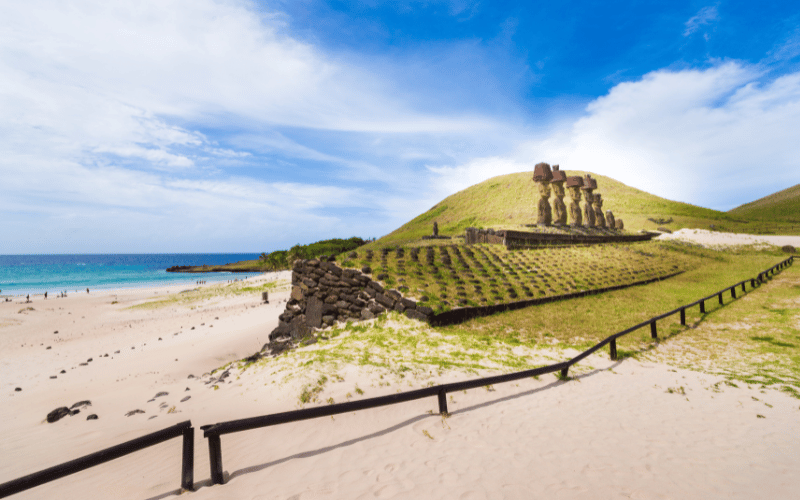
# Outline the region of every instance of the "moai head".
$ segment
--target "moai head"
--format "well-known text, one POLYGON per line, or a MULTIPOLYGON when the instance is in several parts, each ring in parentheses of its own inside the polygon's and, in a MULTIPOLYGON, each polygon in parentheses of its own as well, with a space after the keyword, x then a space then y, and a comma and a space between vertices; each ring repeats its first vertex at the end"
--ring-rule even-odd
POLYGON ((581 189, 583 186, 583 178, 579 176, 572 176, 567 178, 566 185, 570 192, 570 196, 575 203, 579 203, 581 199, 581 189))
POLYGON ((559 165, 554 165, 552 169, 552 177, 551 184, 553 191, 554 195, 559 198, 563 198, 565 196, 564 185, 567 179, 565 172, 559 170, 559 165))
POLYGON ((589 204, 593 204, 593 190, 597 188, 596 180, 592 178, 588 173, 583 180, 583 185, 581 189, 584 191, 584 196, 586 200, 589 204))
POLYGON ((545 198, 549 198, 551 193, 550 192, 550 184, 546 182, 541 182, 537 184, 540 197, 545 198))
POLYGON ((592 204, 598 208, 602 209, 603 203, 602 197, 600 193, 594 193, 593 195, 593 199, 592 204))
POLYGON ((549 198, 550 194, 550 189, 549 184, 553 177, 550 165, 543 162, 535 165, 533 179, 537 183, 540 196, 543 198, 549 198))
POLYGON ((439 223, 435 222, 433 224, 433 234, 434 236, 438 236, 438 224, 439 223))

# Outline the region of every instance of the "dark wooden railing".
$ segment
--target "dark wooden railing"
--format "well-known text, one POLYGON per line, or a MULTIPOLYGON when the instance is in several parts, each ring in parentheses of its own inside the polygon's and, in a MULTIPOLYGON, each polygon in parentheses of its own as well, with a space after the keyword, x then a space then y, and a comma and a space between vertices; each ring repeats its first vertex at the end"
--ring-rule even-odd
MULTIPOLYGON (((124 456, 177 437, 183 437, 182 458, 181 489, 193 490, 194 452, 194 430, 189 420, 161 430, 77 459, 7 482, 0 485, 0 499, 64 477, 124 456)), ((87 492, 87 496, 91 496, 91 492, 87 492)))
POLYGON ((686 309, 699 304, 700 313, 705 313, 705 302, 716 297, 723 305, 723 295, 729 291, 735 300, 738 286, 745 293, 747 283, 754 289, 776 272, 781 270, 793 263, 794 255, 762 272, 755 278, 742 281, 696 301, 650 319, 608 337, 589 349, 569 360, 551 365, 513 373, 429 387, 412 391, 355 401, 224 422, 200 427, 208 441, 212 484, 222 484, 224 480, 222 462, 221 435, 260 428, 384 406, 436 396, 441 414, 447 414, 447 393, 486 386, 559 371, 563 378, 567 377, 570 367, 603 347, 609 345, 611 360, 617 360, 616 339, 649 325, 652 338, 657 338, 657 321, 679 313, 682 326, 686 324, 686 309))
MULTIPOLYGON (((717 297, 720 305, 724 304, 723 295, 729 291, 733 299, 737 298, 736 291, 740 286, 744 293, 749 282, 752 290, 777 272, 792 264, 793 256, 760 273, 757 277, 742 281, 696 301, 650 319, 608 337, 589 349, 569 360, 554 364, 524 371, 429 387, 412 391, 356 401, 225 422, 203 426, 204 435, 208 440, 212 484, 224 483, 221 449, 221 435, 270 426, 390 405, 430 397, 437 396, 440 414, 447 414, 446 393, 477 388, 549 373, 558 372, 565 378, 570 367, 608 344, 611 360, 617 360, 616 339, 649 325, 652 338, 657 338, 657 321, 678 313, 682 325, 686 325, 686 309, 699 304, 700 314, 706 313, 705 302, 717 297)), ((181 486, 185 490, 193 490, 194 430, 189 420, 124 443, 30 475, 0 484, 0 499, 90 468, 180 436, 183 440, 181 486)))

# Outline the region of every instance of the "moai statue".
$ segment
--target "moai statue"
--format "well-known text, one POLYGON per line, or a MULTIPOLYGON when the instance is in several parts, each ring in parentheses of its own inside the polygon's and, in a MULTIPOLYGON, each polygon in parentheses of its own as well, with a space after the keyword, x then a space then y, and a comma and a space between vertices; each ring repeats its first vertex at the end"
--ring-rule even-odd
POLYGON ((438 228, 438 224, 439 223, 435 222, 433 224, 433 236, 438 236, 439 232, 438 228))
POLYGON ((559 170, 559 165, 554 165, 552 168, 552 172, 553 178, 551 182, 551 185, 554 196, 552 208, 553 208, 553 225, 560 226, 566 225, 567 221, 567 211, 563 199, 565 195, 564 184, 567 178, 564 172, 559 170))
POLYGON ((616 219, 615 222, 615 228, 618 230, 624 230, 624 224, 622 219, 616 219))
POLYGON ((550 188, 549 184, 553 177, 551 170, 550 165, 546 163, 540 163, 535 166, 533 180, 537 183, 540 196, 538 204, 538 216, 537 223, 541 226, 549 226, 552 221, 552 212, 549 201, 550 192, 550 188))
POLYGON ((610 229, 615 229, 616 225, 615 222, 615 218, 611 210, 607 210, 605 216, 607 227, 610 229))
POLYGON ((592 206, 593 200, 593 191, 597 186, 595 179, 591 178, 591 176, 587 174, 585 179, 583 181, 583 187, 581 188, 584 192, 584 196, 585 202, 583 207, 584 217, 584 227, 591 228, 595 227, 595 213, 592 206))
POLYGON ((606 223, 602 208, 603 203, 601 195, 598 192, 593 195, 593 200, 592 204, 595 214, 595 227, 602 228, 606 228, 606 223))
POLYGON ((578 227, 582 225, 582 216, 580 204, 581 198, 581 189, 583 186, 583 179, 579 176, 572 176, 567 178, 566 186, 569 190, 571 199, 570 208, 570 219, 572 227, 578 227))

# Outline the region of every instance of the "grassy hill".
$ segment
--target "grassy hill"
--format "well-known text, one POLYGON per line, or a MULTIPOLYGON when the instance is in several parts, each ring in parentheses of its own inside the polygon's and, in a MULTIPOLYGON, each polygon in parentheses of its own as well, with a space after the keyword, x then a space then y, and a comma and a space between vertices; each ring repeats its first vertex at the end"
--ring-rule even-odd
POLYGON ((772 222, 792 223, 796 225, 800 225, 800 184, 732 209, 728 213, 735 217, 758 221, 764 221, 765 224, 772 222))
MULTIPOLYGON (((421 236, 431 234, 433 221, 438 222, 440 234, 450 236, 463 235, 465 228, 472 226, 512 229, 526 229, 524 225, 536 223, 536 208, 539 197, 536 185, 532 180, 532 172, 521 172, 495 177, 470 187, 446 198, 426 212, 370 245, 376 247, 407 244, 418 240, 421 236)), ((602 194, 605 210, 612 210, 616 218, 623 218, 627 231, 653 230, 661 226, 674 230, 686 227, 721 230, 723 231, 752 232, 756 227, 749 219, 738 214, 722 212, 685 203, 668 200, 631 187, 606 176, 591 174, 598 182, 598 192, 602 194), (654 222, 648 219, 663 220, 673 219, 670 223, 654 222)), ((567 171, 567 175, 587 175, 582 171, 567 171)), ((569 206, 568 195, 564 201, 569 206)))

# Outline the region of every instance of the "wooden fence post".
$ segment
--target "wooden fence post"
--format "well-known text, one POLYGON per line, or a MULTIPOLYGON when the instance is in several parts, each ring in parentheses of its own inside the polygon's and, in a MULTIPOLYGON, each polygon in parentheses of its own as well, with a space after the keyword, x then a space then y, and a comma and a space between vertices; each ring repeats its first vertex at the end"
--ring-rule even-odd
POLYGON ((731 287, 731 297, 734 299, 736 299, 736 287, 734 286, 735 287, 731 287))
POLYGON ((568 375, 569 366, 563 368, 560 373, 562 378, 565 379, 569 376, 568 375))
POLYGON ((650 324, 651 330, 651 338, 656 339, 657 337, 657 332, 656 321, 652 321, 650 324))
POLYGON ((617 352, 616 339, 612 339, 609 345, 610 345, 610 359, 613 361, 617 360, 617 352))
POLYGON ((719 305, 724 305, 723 298, 723 294, 721 293, 719 293, 718 296, 719 305))
POLYGON ((183 431, 182 475, 181 488, 185 490, 194 491, 193 482, 194 448, 194 427, 189 427, 183 431))
POLYGON ((448 412, 446 396, 446 392, 443 389, 438 392, 438 396, 439 412, 442 415, 446 415, 448 412))
POLYGON ((216 434, 212 434, 207 437, 208 440, 209 450, 210 468, 212 484, 223 484, 224 482, 222 466, 221 447, 220 435, 216 434))
POLYGON ((686 313, 685 308, 681 308, 680 313, 680 321, 682 326, 685 326, 686 324, 686 313))

